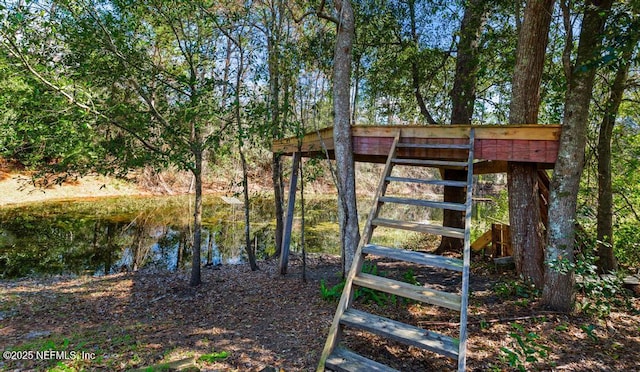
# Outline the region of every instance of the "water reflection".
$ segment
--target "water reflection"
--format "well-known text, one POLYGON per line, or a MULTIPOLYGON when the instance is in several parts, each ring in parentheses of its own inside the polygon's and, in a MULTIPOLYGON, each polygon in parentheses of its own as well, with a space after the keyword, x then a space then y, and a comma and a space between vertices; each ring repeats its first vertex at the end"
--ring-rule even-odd
MULTIPOLYGON (((49 274, 70 273, 96 275, 135 270, 145 267, 172 270, 189 266, 191 262, 191 244, 193 232, 191 225, 193 199, 187 195, 178 197, 110 198, 92 200, 43 203, 18 207, 7 207, 0 209, 0 278, 14 278, 37 274, 49 274)), ((244 245, 242 208, 229 205, 216 196, 207 196, 204 203, 203 222, 203 238, 201 262, 205 265, 213 265, 245 262, 246 256, 244 245)), ((337 253, 338 240, 335 205, 330 199, 307 202, 306 239, 308 251, 337 253)), ((255 196, 252 200, 251 218, 252 222, 252 240, 258 258, 264 258, 275 250, 273 232, 275 225, 272 202, 268 197, 255 196)), ((293 242, 294 250, 299 239, 299 228, 294 231, 293 242)))

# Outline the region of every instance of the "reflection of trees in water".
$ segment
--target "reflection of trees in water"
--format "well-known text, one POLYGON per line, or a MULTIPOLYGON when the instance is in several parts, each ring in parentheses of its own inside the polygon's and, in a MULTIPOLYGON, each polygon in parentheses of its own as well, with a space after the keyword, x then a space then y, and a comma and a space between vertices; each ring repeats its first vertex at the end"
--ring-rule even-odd
MULTIPOLYGON (((130 200, 131 206, 123 199, 86 202, 46 203, 22 207, 0 209, 0 278, 22 277, 33 274, 52 274, 67 273, 101 275, 126 270, 136 270, 149 265, 161 269, 175 270, 190 264, 192 234, 188 216, 189 212, 183 199, 175 197, 158 201, 151 198, 130 200)), ((242 231, 245 224, 238 214, 235 219, 231 207, 212 197, 204 207, 204 234, 207 249, 202 251, 202 262, 212 264, 247 261, 242 231)), ((264 258, 275 251, 272 200, 259 199, 252 202, 251 216, 253 225, 252 244, 259 259, 264 258)), ((307 205, 307 230, 327 219, 333 219, 335 214, 335 203, 310 201, 307 205)), ((329 233, 324 229, 318 232, 316 241, 326 243, 329 233)))

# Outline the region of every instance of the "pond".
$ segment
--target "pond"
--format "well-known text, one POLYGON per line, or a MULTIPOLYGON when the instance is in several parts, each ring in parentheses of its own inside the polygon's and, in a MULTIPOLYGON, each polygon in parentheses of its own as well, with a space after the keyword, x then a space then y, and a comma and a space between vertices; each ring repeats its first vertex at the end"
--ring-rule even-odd
MULTIPOLYGON (((91 275, 101 275, 150 267, 173 270, 190 266, 193 206, 193 196, 149 197, 127 197, 48 202, 0 208, 0 279, 15 278, 33 275, 69 273, 91 275)), ((211 265, 240 263, 245 261, 244 216, 243 206, 230 204, 219 196, 209 195, 204 197, 203 224, 202 263, 211 265)), ((305 230, 306 248, 308 252, 339 253, 339 240, 335 196, 310 198, 306 203, 305 230)), ((253 196, 251 203, 251 232, 258 259, 264 258, 275 251, 273 232, 275 228, 273 199, 266 196, 253 196)), ((292 241, 292 251, 298 249, 300 221, 296 219, 292 241)))
MULTIPOLYGON (((17 278, 34 275, 71 273, 81 275, 102 275, 151 267, 167 270, 174 270, 190 267, 191 261, 193 195, 160 197, 118 197, 37 203, 0 208, 0 279, 17 278)), ((246 262, 243 205, 229 204, 229 198, 213 195, 205 195, 203 210, 203 238, 201 250, 202 265, 235 264, 246 262)), ((305 198, 305 248, 306 252, 340 254, 339 231, 335 195, 316 195, 305 198)), ((254 195, 251 200, 251 229, 252 243, 258 259, 266 258, 275 252, 274 232, 275 220, 272 196, 254 195)), ((372 243, 423 250, 434 248, 438 242, 421 234, 392 229, 377 228, 372 243)), ((419 207, 406 206, 394 207, 381 211, 380 217, 418 221, 441 221, 442 211, 426 211, 419 207)), ((370 207, 371 197, 361 197, 358 201, 360 224, 362 230, 370 207)), ((301 220, 298 216, 294 221, 291 250, 299 253, 301 220)))

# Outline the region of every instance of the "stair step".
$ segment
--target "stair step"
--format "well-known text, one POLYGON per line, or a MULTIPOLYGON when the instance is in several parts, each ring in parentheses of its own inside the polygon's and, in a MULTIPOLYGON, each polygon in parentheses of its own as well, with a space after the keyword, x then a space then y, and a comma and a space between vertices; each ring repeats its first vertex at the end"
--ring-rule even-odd
POLYGON ((414 183, 434 185, 444 186, 459 187, 466 187, 467 185, 466 181, 439 180, 437 179, 420 179, 401 177, 389 176, 391 177, 386 177, 386 181, 391 182, 397 182, 414 183))
POLYGON ((373 225, 419 232, 438 235, 446 236, 448 237, 464 239, 464 234, 465 232, 463 228, 458 228, 422 223, 395 220, 380 218, 372 220, 373 225))
POLYGON ((469 144, 430 144, 408 143, 398 143, 395 147, 408 148, 433 149, 453 149, 466 150, 470 149, 469 144))
POLYGON ((405 165, 427 166, 438 167, 467 167, 469 162, 465 161, 453 161, 431 160, 413 159, 397 158, 393 158, 392 161, 394 164, 405 165))
POLYGON ((365 254, 370 254, 382 257, 390 258, 396 260, 410 262, 427 266, 462 272, 463 268, 463 261, 459 259, 409 250, 392 248, 372 244, 363 245, 362 252, 365 254))
POLYGON ((413 205, 425 207, 437 208, 444 209, 460 211, 466 211, 466 205, 458 203, 446 202, 423 200, 406 198, 392 197, 385 197, 387 196, 378 198, 380 202, 413 205))
POLYGON ((457 294, 448 292, 440 291, 387 278, 364 273, 360 273, 352 279, 354 284, 359 286, 368 288, 410 299, 454 310, 460 311, 461 301, 461 296, 457 294))
POLYGON ((325 365, 326 368, 338 372, 367 372, 371 371, 376 372, 400 372, 396 370, 348 350, 342 347, 336 347, 326 360, 325 365))
POLYGON ((456 359, 458 354, 459 341, 453 338, 417 327, 372 314, 350 308, 345 311, 340 320, 341 324, 360 329, 369 332, 413 346, 432 351, 450 358, 456 359))

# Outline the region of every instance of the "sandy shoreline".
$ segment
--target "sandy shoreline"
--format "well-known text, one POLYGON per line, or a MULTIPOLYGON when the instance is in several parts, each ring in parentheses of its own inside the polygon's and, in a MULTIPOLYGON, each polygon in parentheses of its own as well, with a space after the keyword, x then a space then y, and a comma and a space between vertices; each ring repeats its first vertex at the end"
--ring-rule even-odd
POLYGON ((66 183, 61 186, 56 184, 45 189, 34 186, 30 178, 24 175, 16 174, 9 174, 4 180, 0 181, 0 206, 6 206, 51 200, 56 200, 73 199, 91 197, 103 197, 125 195, 143 195, 148 193, 125 182, 102 176, 90 176, 84 177, 72 183, 66 183))

